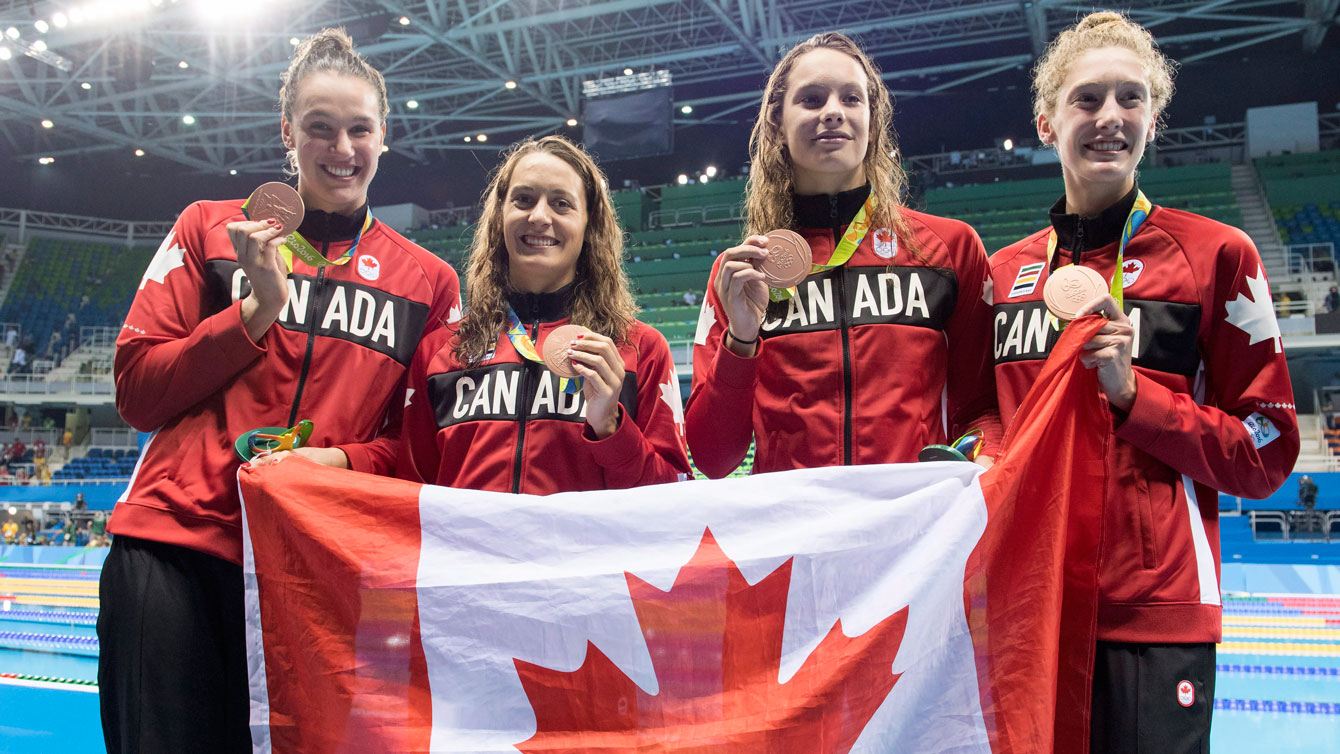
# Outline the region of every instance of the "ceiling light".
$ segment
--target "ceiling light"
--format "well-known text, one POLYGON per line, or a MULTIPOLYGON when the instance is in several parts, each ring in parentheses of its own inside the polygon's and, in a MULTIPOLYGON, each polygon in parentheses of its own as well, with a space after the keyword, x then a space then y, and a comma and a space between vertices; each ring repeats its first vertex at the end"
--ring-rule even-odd
POLYGON ((1003 149, 1007 151, 1011 151, 1014 147, 1014 143, 1012 139, 1007 138, 1002 142, 1003 149))
POLYGON ((18 29, 12 26, 7 28, 4 33, 6 37, 10 39, 15 40, 20 37, 20 33, 18 29))
POLYGON ((193 125, 196 121, 195 116, 188 114, 182 116, 182 123, 186 125, 193 125))
POLYGON ((467 135, 463 139, 463 141, 467 143, 472 142, 472 137, 467 135))
POLYGON ((143 157, 146 151, 141 148, 134 149, 134 155, 137 157, 143 157))
POLYGON ((385 153, 389 151, 389 146, 384 144, 383 144, 381 148, 381 153, 385 153))
POLYGON ((710 181, 708 176, 704 174, 700 174, 698 178, 699 182, 704 184, 710 181))
POLYGON ((39 19, 33 23, 37 32, 45 34, 49 31, 50 27, 47 21, 43 19, 39 19))
POLYGON ((633 70, 632 68, 627 68, 623 69, 623 74, 627 76, 632 75, 634 71, 633 70))
POLYGON ((708 166, 705 170, 705 174, 709 177, 715 177, 718 171, 715 166, 708 166))
POLYGON ((6 61, 12 59, 12 53, 10 49, 6 46, 0 45, 0 60, 6 61))
POLYGON ((190 67, 188 62, 184 60, 178 62, 179 69, 187 69, 190 67))
POLYGON ((487 134, 482 133, 478 134, 476 138, 478 142, 487 142, 488 138, 487 134))
POLYGON ((92 90, 92 85, 88 82, 82 82, 80 86, 84 90, 92 90))
POLYGON ((566 120, 566 125, 570 127, 574 127, 578 125, 578 120, 574 118, 570 118, 566 120))
POLYGON ((411 20, 406 16, 401 16, 398 20, 399 24, 403 26, 407 26, 411 24, 411 20))
POLYGON ((54 122, 49 119, 44 119, 40 122, 43 129, 50 129, 54 127, 54 122))
POLYGON ((677 178, 677 182, 679 185, 683 185, 687 184, 689 180, 687 174, 680 174, 677 178))
POLYGON ((411 99, 406 102, 406 107, 409 109, 417 109, 419 106, 419 101, 411 99))
POLYGON ((516 89, 518 83, 513 80, 508 80, 504 85, 505 89, 511 90, 516 89))
POLYGON ((46 165, 50 164, 54 162, 54 157, 49 156, 45 156, 38 159, 39 164, 46 165))
POLYGON ((64 28, 68 23, 68 18, 63 12, 57 12, 53 14, 51 23, 58 29, 64 28))
POLYGON ((690 105, 685 105, 680 108, 681 113, 686 115, 693 113, 693 107, 690 105))
POLYGON ((294 36, 296 37, 291 37, 289 41, 290 45, 295 47, 299 45, 301 41, 298 37, 294 36))
POLYGON ((37 52, 45 52, 48 48, 46 42, 41 39, 33 41, 30 45, 30 50, 37 52))
POLYGON ((239 172, 235 169, 230 169, 229 174, 231 176, 236 176, 239 172))

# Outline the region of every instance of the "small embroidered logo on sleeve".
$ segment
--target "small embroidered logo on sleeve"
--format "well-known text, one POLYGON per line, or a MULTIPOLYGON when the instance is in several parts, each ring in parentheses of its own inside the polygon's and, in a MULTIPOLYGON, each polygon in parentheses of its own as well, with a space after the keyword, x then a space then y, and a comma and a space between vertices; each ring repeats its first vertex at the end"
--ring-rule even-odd
POLYGON ((1255 447, 1259 449, 1267 445, 1282 435, 1280 429, 1268 418, 1259 413, 1255 412, 1241 421, 1250 435, 1255 447))
POLYGON ((1040 274, 1046 265, 1045 261, 1021 266, 1007 298, 1012 298, 1033 293, 1040 278, 1040 274))

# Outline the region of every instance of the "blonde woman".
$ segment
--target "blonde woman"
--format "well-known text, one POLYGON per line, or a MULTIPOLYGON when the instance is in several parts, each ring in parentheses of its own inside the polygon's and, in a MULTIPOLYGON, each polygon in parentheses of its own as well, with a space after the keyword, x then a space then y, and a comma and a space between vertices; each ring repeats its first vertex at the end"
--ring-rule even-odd
POLYGON ((449 266, 376 220, 368 209, 368 192, 381 152, 388 106, 383 77, 357 53, 345 32, 327 28, 297 47, 280 91, 280 130, 306 211, 289 226, 250 218, 242 200, 196 202, 184 210, 146 272, 118 340, 115 361, 116 405, 127 423, 152 435, 107 528, 115 537, 101 576, 99 684, 105 742, 109 752, 236 752, 250 749, 248 674, 244 632, 241 519, 234 440, 250 430, 311 420, 314 460, 364 471, 390 472, 398 448, 395 436, 406 370, 421 334, 442 326, 459 306, 458 278, 449 266), (314 250, 313 256, 286 255, 300 240, 314 250))
POLYGON ((1111 482, 1104 499, 1095 489, 1093 504, 1105 503, 1103 558, 1099 564, 1098 642, 1093 693, 1092 752, 1189 752, 1208 751, 1215 678, 1215 644, 1222 636, 1218 579, 1218 492, 1262 499, 1277 490, 1292 469, 1300 446, 1291 385, 1262 264, 1250 239, 1240 231, 1201 216, 1156 205, 1137 188, 1137 167, 1171 98, 1173 65, 1155 46, 1149 32, 1115 12, 1091 14, 1055 39, 1034 70, 1035 118, 1040 140, 1058 150, 1066 193, 1051 209, 1051 225, 993 255, 997 384, 1002 417, 1010 421, 1056 340, 1060 325, 1047 325, 1041 337, 1024 336, 1034 322, 1045 322, 1043 288, 1069 264, 1096 271, 1107 287, 1076 314, 1101 313, 1109 320, 1087 346, 1083 364, 1093 369, 1115 415, 1111 482))
POLYGON ((622 263, 622 235, 599 168, 583 150, 558 135, 520 143, 507 154, 483 195, 483 210, 469 255, 466 277, 468 311, 460 323, 424 340, 412 366, 404 435, 415 472, 423 481, 455 487, 534 494, 629 487, 684 479, 689 469, 683 442, 679 387, 668 346, 661 333, 635 320, 637 310, 622 263), (542 360, 556 333, 564 340, 559 351, 573 377, 564 379, 542 360), (587 330, 579 335, 564 325, 579 325, 587 330))
POLYGON ((988 456, 999 439, 988 343, 990 308, 983 298, 988 263, 979 238, 968 225, 910 210, 900 203, 907 182, 895 156, 891 99, 873 62, 852 40, 840 34, 826 32, 791 48, 771 74, 752 136, 747 238, 719 256, 711 275, 695 341, 693 386, 687 410, 687 436, 697 467, 710 477, 724 476, 740 464, 753 438, 756 444, 753 472, 824 466, 915 461, 924 445, 944 443, 970 427, 984 430, 988 456), (765 233, 779 228, 795 231, 806 239, 818 268, 791 291, 771 290, 757 266, 768 255, 765 233))

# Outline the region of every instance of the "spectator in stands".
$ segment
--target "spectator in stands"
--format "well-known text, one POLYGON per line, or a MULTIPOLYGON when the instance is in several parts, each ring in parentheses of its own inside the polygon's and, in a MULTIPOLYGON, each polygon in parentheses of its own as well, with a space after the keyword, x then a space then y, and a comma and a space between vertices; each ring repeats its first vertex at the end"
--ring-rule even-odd
POLYGON ((87 510, 87 502, 84 493, 80 492, 76 494, 75 499, 73 504, 73 508, 76 513, 81 513, 87 510))
POLYGON ((1340 290, 1335 286, 1331 286, 1324 300, 1324 307, 1326 312, 1332 312, 1340 310, 1340 290))
POLYGON ((0 534, 3 538, 4 544, 12 544, 16 543, 18 535, 19 527, 18 522, 11 518, 5 521, 2 527, 0 527, 0 534))
POLYGON ((1041 142, 1057 149, 1066 193, 1051 209, 1051 225, 991 255, 996 313, 996 372, 1000 409, 1008 426, 1057 338, 1008 337, 1044 313, 1043 286, 1070 263, 1096 270, 1109 288, 1076 314, 1101 314, 1108 320, 1087 345, 1082 363, 1093 370, 1113 412, 1112 481, 1103 497, 1090 501, 1105 509, 1092 711, 1092 750, 1117 754, 1153 749, 1169 754, 1208 750, 1213 703, 1216 643, 1221 637, 1221 601, 1217 581, 1218 493, 1265 499, 1282 485, 1298 457, 1299 437, 1290 379, 1259 255, 1244 232, 1187 212, 1153 205, 1136 186, 1137 167, 1171 98, 1173 65, 1155 46, 1149 32, 1115 12, 1092 13, 1054 39, 1034 71, 1034 120, 1041 142), (1142 338, 1137 355, 1129 312, 1139 309, 1142 338))
POLYGON ((107 527, 108 523, 106 514, 102 511, 96 511, 93 515, 90 527, 90 546, 109 546, 107 531, 107 527))
POLYGON ((13 442, 9 446, 9 455, 7 459, 10 463, 18 463, 22 461, 27 450, 27 446, 23 442, 20 437, 16 436, 13 442))
POLYGON ((17 345, 18 339, 18 331, 11 327, 7 332, 5 338, 6 347, 13 348, 17 345))
POLYGON ((10 364, 9 371, 10 374, 22 374, 27 372, 28 364, 28 358, 26 350, 21 346, 14 349, 10 364))
POLYGON ((697 294, 692 291, 687 291, 683 294, 682 301, 683 305, 690 307, 697 306, 698 300, 697 294))
POLYGON ((685 479, 691 470, 682 439, 682 413, 671 353, 663 334, 635 320, 636 306, 622 262, 623 239, 601 171, 583 149, 558 135, 520 142, 507 155, 482 196, 483 211, 469 254, 466 291, 471 308, 458 327, 445 328, 424 339, 410 370, 411 403, 405 409, 405 442, 417 476, 427 482, 456 487, 535 494, 630 487, 685 479), (519 413, 489 404, 489 379, 501 380, 519 367, 522 371, 519 413), (539 359, 557 333, 569 339, 563 359, 576 374, 576 381, 561 380, 539 359), (585 334, 562 334, 558 329, 571 323, 589 329, 585 334))
MULTIPOLYGON (((282 219, 250 217, 241 200, 196 202, 183 211, 150 265, 118 338, 115 355, 116 404, 129 425, 156 433, 106 529, 116 535, 101 576, 99 683, 105 739, 110 752, 249 751, 249 698, 243 610, 241 515, 235 477, 239 461, 232 449, 237 433, 310 419, 315 427, 307 452, 328 463, 366 471, 390 472, 396 452, 407 365, 422 334, 438 329, 460 312, 458 278, 445 262, 407 241, 368 211, 368 191, 381 155, 389 106, 384 81, 340 30, 326 29, 296 47, 280 91, 280 129, 306 215, 282 219), (357 320, 358 300, 370 300, 380 317, 369 333, 357 320), (289 296, 305 296, 313 280, 311 303, 332 309, 312 312, 304 320, 289 296)), ((103 540, 100 514, 93 539, 103 540)))
POLYGON ((799 44, 784 55, 768 81, 752 136, 746 238, 716 257, 699 323, 692 391, 686 414, 688 440, 697 468, 710 477, 723 477, 738 467, 755 439, 754 472, 810 467, 915 461, 924 445, 945 443, 972 427, 984 430, 986 465, 1000 437, 990 365, 990 308, 984 298, 988 262, 980 240, 968 225, 914 211, 900 204, 907 179, 896 156, 890 95, 871 59, 847 36, 825 32, 799 44), (812 274, 792 290, 770 289, 758 266, 769 256, 766 232, 790 228, 804 237, 813 252, 812 274), (888 299, 891 286, 923 293, 928 306, 866 307, 871 297, 888 299))
POLYGON ((1306 532, 1320 531, 1319 521, 1315 519, 1315 510, 1317 501, 1318 487, 1311 476, 1304 474, 1299 479, 1299 487, 1297 505, 1303 509, 1300 524, 1296 529, 1306 532))

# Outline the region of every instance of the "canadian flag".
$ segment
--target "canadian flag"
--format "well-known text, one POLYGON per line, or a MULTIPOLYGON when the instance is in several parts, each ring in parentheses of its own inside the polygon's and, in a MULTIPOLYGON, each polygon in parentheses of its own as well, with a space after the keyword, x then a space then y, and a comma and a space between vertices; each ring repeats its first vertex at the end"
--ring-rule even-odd
POLYGON ((1009 432, 993 469, 958 463, 827 468, 624 490, 533 497, 448 489, 318 467, 299 459, 238 472, 244 507, 246 597, 255 752, 486 752, 607 753, 1084 752, 1087 748, 1098 548, 1110 418, 1092 373, 1078 365, 1077 351, 1102 322, 1088 317, 1070 324, 1009 432))

